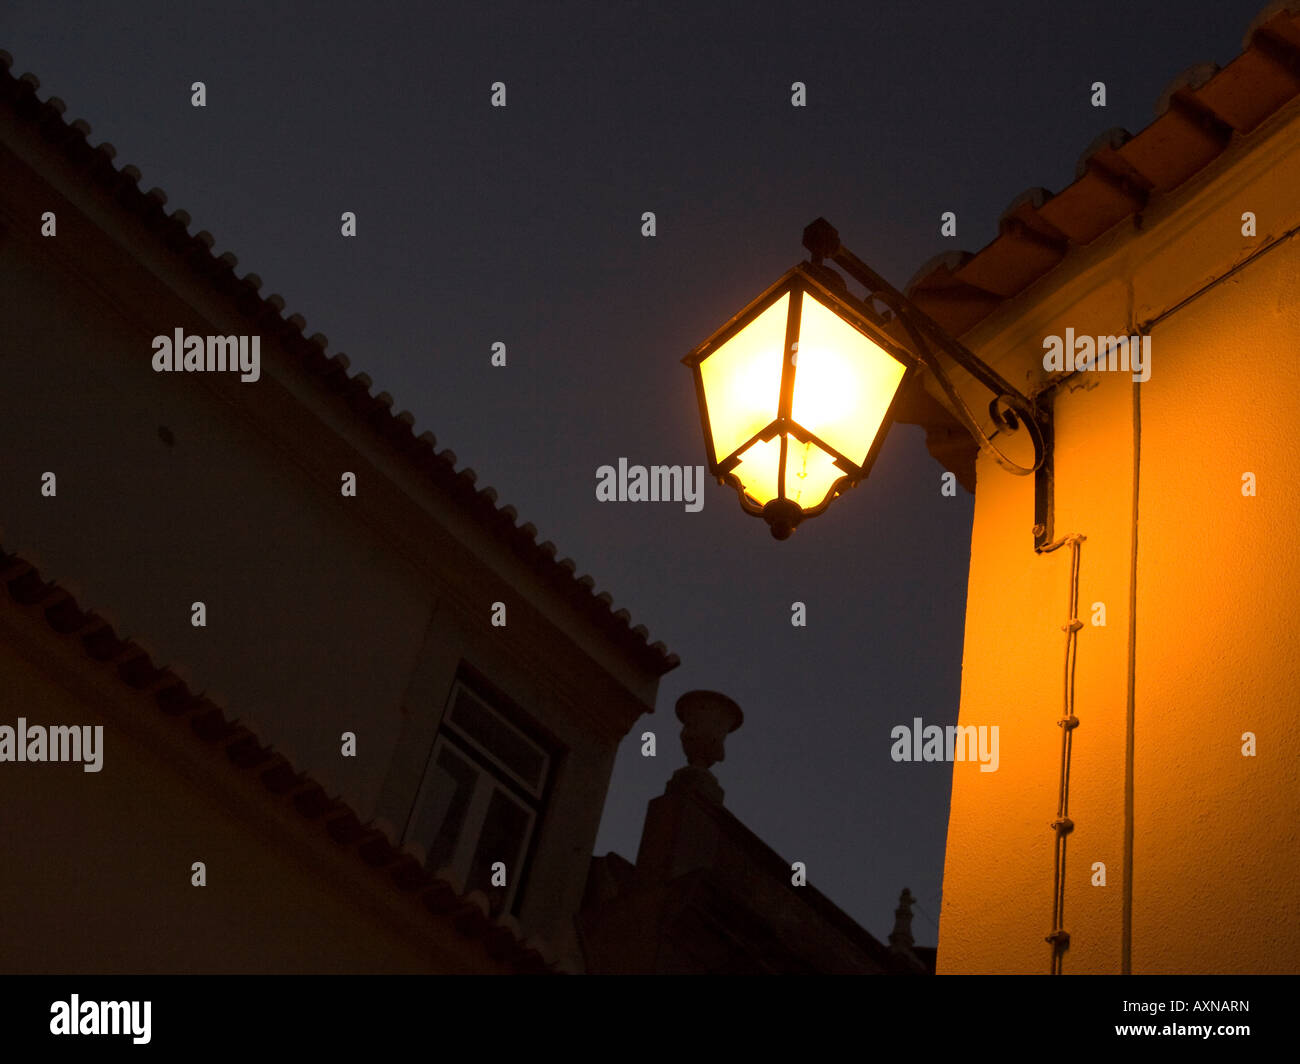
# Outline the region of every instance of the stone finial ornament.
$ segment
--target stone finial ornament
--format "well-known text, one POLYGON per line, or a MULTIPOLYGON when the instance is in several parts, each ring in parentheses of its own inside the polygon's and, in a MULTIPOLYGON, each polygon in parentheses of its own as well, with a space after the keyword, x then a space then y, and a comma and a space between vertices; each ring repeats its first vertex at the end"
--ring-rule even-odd
POLYGON ((723 798, 723 790, 710 770, 713 765, 725 759, 724 740, 743 723, 743 714, 739 706, 727 696, 711 691, 690 691, 681 696, 676 703, 676 715, 683 724, 681 743, 689 763, 674 774, 668 786, 688 786, 720 804, 723 798))

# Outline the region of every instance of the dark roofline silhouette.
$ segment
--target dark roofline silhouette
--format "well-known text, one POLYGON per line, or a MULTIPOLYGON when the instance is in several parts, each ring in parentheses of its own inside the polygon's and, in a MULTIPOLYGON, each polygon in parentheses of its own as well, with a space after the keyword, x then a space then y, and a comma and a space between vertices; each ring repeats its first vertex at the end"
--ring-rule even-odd
POLYGON ((614 610, 610 593, 594 594, 595 579, 589 575, 577 576, 577 564, 570 558, 557 559, 557 548, 551 541, 537 542, 538 529, 530 523, 518 525, 515 507, 497 504, 497 493, 492 487, 476 488, 477 474, 468 466, 456 471, 456 454, 450 450, 436 451, 436 439, 430 431, 413 434, 414 417, 408 410, 393 414, 393 397, 386 392, 371 395, 372 379, 361 371, 349 377, 350 362, 342 352, 326 357, 327 339, 321 332, 304 337, 306 322, 298 313, 284 318, 285 301, 277 294, 261 296, 262 279, 252 272, 236 278, 237 258, 229 252, 213 256, 214 237, 205 230, 189 234, 190 216, 185 210, 164 211, 168 196, 160 188, 140 191, 141 170, 132 165, 115 166, 116 149, 107 141, 92 148, 87 140, 91 127, 83 120, 65 121, 66 104, 57 97, 38 100, 39 79, 33 74, 11 75, 12 55, 0 49, 0 98, 100 186, 198 276, 231 299, 239 311, 263 334, 275 337, 303 371, 317 380, 324 388, 343 397, 357 416, 473 518, 488 536, 507 547, 640 667, 658 676, 675 668, 681 660, 660 641, 651 643, 645 626, 633 626, 627 609, 614 610))

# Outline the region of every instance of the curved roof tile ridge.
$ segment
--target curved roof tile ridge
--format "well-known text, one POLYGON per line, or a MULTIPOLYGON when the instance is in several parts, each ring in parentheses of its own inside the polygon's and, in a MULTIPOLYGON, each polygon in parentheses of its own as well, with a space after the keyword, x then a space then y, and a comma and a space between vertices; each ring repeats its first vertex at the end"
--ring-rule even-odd
POLYGON ((1234 137, 1249 133, 1300 94, 1300 0, 1276 0, 1265 7, 1246 30, 1242 53, 1222 69, 1211 63, 1194 64, 1173 78, 1156 101, 1156 118, 1138 134, 1111 128, 1092 140, 1077 163, 1075 182, 1054 195, 1042 189, 1023 193, 1001 214, 998 237, 975 253, 949 251, 926 262, 910 280, 905 291, 919 306, 955 335, 963 334, 1008 300, 1051 271, 1076 247, 1086 245, 1120 222, 1144 209, 1150 197, 1170 193, 1218 157, 1234 137))
POLYGON ((43 578, 29 560, 0 546, 0 581, 9 597, 29 614, 41 613, 45 625, 59 638, 79 643, 83 652, 105 670, 112 670, 120 683, 152 699, 158 709, 179 727, 187 723, 199 742, 223 749, 233 772, 259 781, 268 801, 291 805, 303 822, 304 832, 318 822, 336 843, 348 849, 357 860, 387 877, 386 887, 404 894, 438 895, 438 905, 425 905, 435 914, 456 910, 455 928, 462 936, 484 940, 493 956, 526 972, 557 972, 556 954, 539 940, 527 940, 517 922, 494 918, 479 891, 467 894, 423 866, 418 847, 399 845, 394 827, 381 819, 365 823, 344 800, 330 795, 318 780, 299 770, 283 752, 263 743, 254 728, 226 716, 221 707, 204 695, 196 695, 171 667, 155 665, 150 655, 134 641, 118 637, 114 629, 93 612, 84 610, 67 590, 43 578))
POLYGON ((1243 37, 1241 48, 1244 52, 1255 44, 1255 37, 1259 30, 1274 19, 1279 14, 1300 14, 1300 0, 1272 0, 1251 20, 1243 37))
POLYGON ((301 367, 314 372, 325 388, 347 397, 354 410, 426 471, 427 478, 463 504, 489 535, 508 547, 642 667, 659 676, 681 663, 662 643, 652 643, 614 616, 607 604, 574 579, 577 567, 557 565, 553 550, 535 542, 535 533, 520 536, 513 507, 497 507, 495 498, 466 487, 466 479, 455 471, 456 457, 450 450, 435 455, 432 433, 413 434, 413 419, 392 414, 393 398, 386 393, 371 396, 372 379, 361 371, 348 377, 349 363, 343 354, 326 357, 323 333, 305 338, 306 321, 297 313, 284 317, 285 299, 278 293, 260 297, 261 278, 251 272, 241 279, 234 276, 235 256, 228 252, 217 258, 211 253, 215 240, 205 229, 192 236, 187 232, 192 219, 184 209, 165 213, 166 193, 157 187, 143 193, 138 186, 140 172, 133 166, 117 169, 112 162, 116 152, 106 141, 93 150, 84 142, 92 127, 83 120, 65 121, 66 104, 56 96, 42 102, 36 95, 40 80, 33 74, 11 75, 13 56, 0 49, 0 98, 9 102, 22 117, 37 124, 48 139, 61 142, 65 153, 117 196, 119 202, 151 227, 160 230, 164 242, 209 282, 232 297, 242 313, 277 333, 281 343, 301 367))

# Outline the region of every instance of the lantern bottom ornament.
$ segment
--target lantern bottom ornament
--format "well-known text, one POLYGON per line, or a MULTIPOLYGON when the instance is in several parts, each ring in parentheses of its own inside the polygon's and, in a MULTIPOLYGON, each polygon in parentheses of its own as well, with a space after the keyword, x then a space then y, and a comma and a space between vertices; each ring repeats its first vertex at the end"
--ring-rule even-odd
POLYGON ((804 511, 798 504, 788 499, 778 498, 770 501, 763 507, 762 516, 769 526, 773 537, 778 540, 787 540, 804 517, 804 511))

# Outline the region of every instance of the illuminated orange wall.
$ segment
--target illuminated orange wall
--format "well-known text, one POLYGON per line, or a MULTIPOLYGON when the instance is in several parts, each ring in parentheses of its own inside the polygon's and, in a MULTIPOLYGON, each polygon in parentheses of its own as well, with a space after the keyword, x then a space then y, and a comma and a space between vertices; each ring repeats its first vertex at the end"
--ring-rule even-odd
MULTIPOLYGON (((1040 378, 1044 335, 1127 335, 1152 319, 1152 377, 1140 384, 1124 373, 1085 373, 1057 390, 1056 533, 1083 532, 1074 738, 1064 926, 1071 936, 1064 972, 1294 972, 1300 969, 1300 844, 1300 739, 1295 722, 1300 694, 1300 246, 1293 236, 1241 266, 1300 222, 1300 112, 1289 108, 1135 223, 1118 225, 963 339, 1009 378, 1030 387, 1040 378), (1256 734, 1257 757, 1242 757, 1242 733, 1256 734), (1242 497, 1244 472, 1258 477, 1258 496, 1242 497), (1242 236, 1244 211, 1256 213, 1257 236, 1242 236), (1178 304, 1240 264, 1241 268, 1180 308, 1178 304), (1095 862, 1106 864, 1106 886, 1092 885, 1095 862), (1105 627, 1092 624, 1094 602, 1105 604, 1105 627)), ((1048 972, 1057 795, 1070 558, 1068 549, 1038 557, 1032 548, 1033 485, 980 458, 973 528, 960 723, 1000 726, 1000 768, 983 774, 975 762, 955 763, 938 959, 939 972, 1048 972)))

